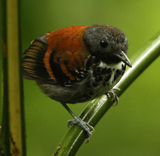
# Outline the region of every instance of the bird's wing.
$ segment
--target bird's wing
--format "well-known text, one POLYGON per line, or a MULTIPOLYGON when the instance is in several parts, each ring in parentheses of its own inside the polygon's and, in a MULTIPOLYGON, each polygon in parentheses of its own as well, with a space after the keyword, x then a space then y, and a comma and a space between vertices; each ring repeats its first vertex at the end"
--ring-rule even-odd
POLYGON ((90 54, 84 43, 83 38, 84 29, 87 28, 84 26, 75 27, 71 27, 60 29, 44 35, 35 39, 27 50, 24 51, 23 64, 23 73, 25 78, 28 79, 34 80, 41 81, 45 83, 56 83, 60 85, 66 85, 74 82, 79 81, 84 77, 84 68, 85 61, 90 54))

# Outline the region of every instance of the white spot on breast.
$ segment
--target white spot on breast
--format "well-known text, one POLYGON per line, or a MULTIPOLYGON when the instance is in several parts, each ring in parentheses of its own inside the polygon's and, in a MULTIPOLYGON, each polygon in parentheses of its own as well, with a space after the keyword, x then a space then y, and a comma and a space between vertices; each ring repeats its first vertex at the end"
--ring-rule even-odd
POLYGON ((114 76, 116 72, 116 70, 122 70, 122 64, 125 65, 125 63, 124 62, 120 62, 117 64, 111 64, 107 67, 111 68, 112 72, 111 79, 110 77, 109 84, 113 86, 120 80, 121 76, 118 77, 116 81, 114 81, 114 76), (113 69, 114 69, 114 70, 113 71, 113 69))
POLYGON ((105 63, 101 61, 98 67, 104 68, 108 67, 106 68, 110 67, 105 63))

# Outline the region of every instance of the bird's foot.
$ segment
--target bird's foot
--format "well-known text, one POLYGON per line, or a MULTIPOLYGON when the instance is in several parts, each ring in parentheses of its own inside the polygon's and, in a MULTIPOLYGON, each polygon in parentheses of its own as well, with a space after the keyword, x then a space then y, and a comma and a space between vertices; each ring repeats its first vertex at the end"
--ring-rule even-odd
POLYGON ((106 95, 108 96, 108 93, 111 97, 112 95, 112 102, 113 100, 117 103, 112 106, 116 106, 118 104, 119 100, 119 99, 116 93, 115 92, 115 91, 119 91, 121 89, 117 88, 113 88, 109 91, 108 91, 106 95))
POLYGON ((76 116, 75 119, 71 120, 68 120, 68 127, 72 126, 73 124, 77 124, 78 125, 87 133, 86 142, 87 143, 88 143, 92 135, 91 131, 92 132, 94 132, 94 128, 86 122, 81 119, 80 118, 76 116))

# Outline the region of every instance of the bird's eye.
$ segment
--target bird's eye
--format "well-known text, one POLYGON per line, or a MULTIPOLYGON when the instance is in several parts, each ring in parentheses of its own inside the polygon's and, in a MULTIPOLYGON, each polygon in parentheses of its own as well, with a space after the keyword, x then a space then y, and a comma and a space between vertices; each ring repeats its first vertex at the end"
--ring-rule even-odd
POLYGON ((105 40, 101 40, 100 42, 100 46, 103 48, 105 48, 109 45, 108 44, 105 40))

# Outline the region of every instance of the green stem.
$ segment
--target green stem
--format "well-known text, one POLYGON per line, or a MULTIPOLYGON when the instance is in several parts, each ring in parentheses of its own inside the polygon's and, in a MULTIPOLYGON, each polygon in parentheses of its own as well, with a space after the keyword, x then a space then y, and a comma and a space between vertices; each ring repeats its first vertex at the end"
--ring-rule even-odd
POLYGON ((3 30, 3 37, 2 41, 3 49, 3 101, 2 128, 2 132, 0 140, 0 147, 1 149, 0 154, 3 154, 5 156, 10 156, 8 155, 17 156, 25 156, 26 154, 25 143, 25 132, 23 100, 22 76, 21 71, 21 47, 20 40, 21 42, 20 35, 20 0, 3 0, 3 26, 2 24, 3 30))
MULTIPOLYGON (((119 89, 121 90, 116 92, 119 97, 130 85, 153 61, 159 56, 160 52, 160 32, 151 40, 140 50, 139 50, 131 60, 133 67, 127 70, 127 71, 124 75, 121 80, 115 87, 121 88, 119 89)), ((56 149, 54 153, 55 156, 74 156, 82 144, 85 140, 85 132, 77 125, 73 125, 62 139, 56 149)), ((80 117, 81 118, 85 121, 87 121, 90 125, 95 126, 103 116, 113 104, 114 102, 110 99, 113 99, 111 97, 107 98, 105 95, 92 101, 89 103, 81 114, 80 117)))

